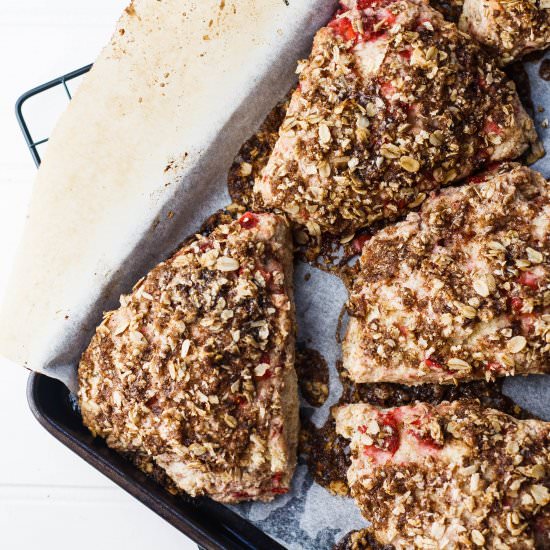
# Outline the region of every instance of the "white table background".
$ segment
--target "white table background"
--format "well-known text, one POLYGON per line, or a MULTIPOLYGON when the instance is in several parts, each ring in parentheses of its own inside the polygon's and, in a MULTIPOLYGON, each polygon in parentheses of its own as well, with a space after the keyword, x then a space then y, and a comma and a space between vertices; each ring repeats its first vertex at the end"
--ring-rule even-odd
MULTIPOLYGON (((194 544, 160 518, 113 484, 50 436, 32 417, 25 399, 26 371, 0 358, 0 549, 5 550, 94 550, 101 549, 164 550, 197 548, 194 544)), ((102 46, 108 41, 116 20, 128 0, 0 0, 0 251, 0 297, 4 291, 16 247, 21 234, 27 204, 36 170, 14 116, 15 101, 21 93, 35 86, 93 61, 102 46)), ((40 132, 47 132, 57 113, 56 109, 40 113, 40 106, 29 103, 28 118, 37 121, 40 132)))

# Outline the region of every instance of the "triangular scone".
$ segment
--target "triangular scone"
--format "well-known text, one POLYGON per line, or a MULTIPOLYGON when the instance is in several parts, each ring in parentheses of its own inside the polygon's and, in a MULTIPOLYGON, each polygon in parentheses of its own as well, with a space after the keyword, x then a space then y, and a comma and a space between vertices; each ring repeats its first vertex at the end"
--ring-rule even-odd
POLYGON ((466 185, 434 193, 425 203, 419 213, 411 213, 406 220, 382 230, 365 243, 350 297, 350 310, 352 314, 343 346, 343 364, 355 382, 395 382, 412 385, 431 382, 441 383, 519 374, 550 372, 550 190, 548 184, 540 174, 517 164, 509 164, 472 179, 466 185))
POLYGON ((546 0, 535 1, 531 0, 464 0, 463 9, 459 24, 460 28, 467 32, 478 41, 492 50, 501 64, 508 63, 529 52, 546 48, 550 43, 550 2, 546 0))
POLYGON ((120 309, 106 315, 82 358, 79 369, 80 403, 84 423, 95 434, 105 438, 109 446, 123 453, 147 455, 166 472, 179 488, 194 496, 206 494, 219 501, 268 500, 288 489, 295 465, 298 428, 298 400, 294 358, 295 323, 292 290, 292 246, 288 224, 277 215, 247 213, 238 220, 218 227, 210 235, 198 235, 168 260, 155 268, 135 286, 131 295, 122 297, 120 309))
POLYGON ((351 440, 351 465, 347 474, 351 492, 366 519, 372 522, 372 531, 380 543, 390 545, 397 550, 417 548, 428 549, 463 549, 467 548, 508 549, 524 549, 547 548, 550 542, 548 528, 550 524, 550 423, 534 420, 518 420, 499 411, 483 407, 476 401, 457 401, 434 406, 425 403, 385 410, 364 404, 341 406, 334 411, 337 433, 351 440))
POLYGON ((284 210, 294 220, 307 226, 313 235, 325 231, 336 234, 346 234, 381 219, 393 218, 420 204, 428 191, 456 181, 489 161, 516 158, 536 137, 533 124, 522 108, 513 84, 480 49, 476 44, 422 0, 365 0, 356 2, 361 9, 341 10, 331 22, 317 33, 310 58, 299 65, 300 83, 294 93, 277 143, 261 178, 256 179, 255 191, 260 193, 266 205, 284 210))

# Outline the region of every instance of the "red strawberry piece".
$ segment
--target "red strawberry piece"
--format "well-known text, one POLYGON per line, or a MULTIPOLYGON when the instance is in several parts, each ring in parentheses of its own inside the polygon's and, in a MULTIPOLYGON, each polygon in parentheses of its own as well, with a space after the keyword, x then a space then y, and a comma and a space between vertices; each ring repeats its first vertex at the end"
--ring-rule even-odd
POLYGON ((499 135, 503 133, 503 130, 498 124, 491 120, 487 120, 485 123, 484 128, 484 132, 487 134, 495 134, 499 135))
POLYGON ((473 176, 468 179, 468 182, 472 184, 478 184, 483 182, 486 181, 486 175, 482 174, 482 175, 473 176))
POLYGON ((523 307, 523 299, 519 297, 512 297, 510 301, 511 307, 514 312, 517 313, 521 312, 521 311, 523 307))
POLYGON ((539 277, 532 272, 526 271, 521 273, 518 279, 518 282, 523 285, 534 289, 538 288, 539 277))
POLYGON ((363 10, 377 5, 380 1, 381 0, 358 0, 357 3, 357 7, 359 10, 363 10))
POLYGON ((412 435, 418 440, 420 444, 431 449, 441 449, 443 446, 443 444, 437 441, 429 434, 422 430, 422 420, 419 418, 411 423, 412 429, 407 431, 412 435))
POLYGON ((352 246, 354 250, 357 254, 361 253, 364 245, 371 237, 370 235, 364 234, 365 235, 360 235, 355 238, 352 243, 352 246))
MULTIPOLYGON (((363 450, 364 450, 365 455, 374 457, 381 452, 385 452, 390 454, 393 456, 397 451, 400 445, 400 436, 398 423, 391 411, 389 412, 379 414, 378 421, 380 429, 379 433, 374 436, 376 442, 372 445, 365 445, 363 450)), ((366 427, 362 426, 362 427, 365 431, 366 427)))
POLYGON ((382 82, 380 85, 380 91, 381 95, 387 99, 388 99, 392 98, 395 93, 396 89, 395 88, 391 82, 382 82))
POLYGON ((405 59, 410 60, 412 55, 412 49, 410 48, 406 48, 408 49, 400 50, 398 53, 401 57, 405 59))
POLYGON ((254 214, 249 212, 246 212, 238 221, 241 226, 245 229, 252 229, 257 226, 257 225, 259 221, 258 217, 254 214))
POLYGON ((445 367, 439 362, 434 359, 430 358, 425 358, 425 363, 428 367, 440 370, 445 370, 445 367))
POLYGON ((334 30, 334 32, 341 36, 345 42, 351 41, 355 41, 358 35, 354 29, 350 20, 348 17, 341 17, 331 21, 328 26, 334 30))

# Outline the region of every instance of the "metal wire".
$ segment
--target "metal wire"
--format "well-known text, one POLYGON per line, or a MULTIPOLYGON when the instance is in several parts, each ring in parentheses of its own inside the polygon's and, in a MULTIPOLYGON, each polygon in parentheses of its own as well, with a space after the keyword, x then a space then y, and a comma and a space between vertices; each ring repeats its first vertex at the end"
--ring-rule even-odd
POLYGON ((69 101, 73 99, 67 83, 76 78, 85 74, 92 68, 91 64, 66 74, 26 92, 16 101, 16 116, 22 132, 30 152, 37 167, 41 164, 41 160, 37 147, 49 141, 49 136, 37 140, 33 139, 29 125, 22 112, 24 103, 29 99, 55 87, 60 86, 64 89, 69 101))

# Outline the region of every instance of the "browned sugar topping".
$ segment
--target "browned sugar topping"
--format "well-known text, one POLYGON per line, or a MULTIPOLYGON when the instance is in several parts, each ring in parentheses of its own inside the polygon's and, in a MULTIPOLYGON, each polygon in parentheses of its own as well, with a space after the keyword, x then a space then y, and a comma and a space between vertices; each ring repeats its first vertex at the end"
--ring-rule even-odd
POLYGON ((365 405, 354 405, 355 409, 337 414, 338 431, 351 438, 352 464, 348 476, 352 485, 352 492, 380 543, 393 545, 396 549, 415 548, 455 548, 522 549, 533 548, 545 535, 539 532, 547 523, 550 499, 550 424, 538 421, 519 421, 497 411, 480 407, 476 401, 462 401, 433 407, 425 404, 384 411, 365 405), (397 443, 391 447, 393 455, 385 450, 388 446, 378 445, 376 437, 396 438, 397 443))
POLYGON ((493 0, 481 2, 476 0, 464 0, 464 13, 460 22, 460 27, 467 32, 471 32, 473 36, 490 49, 502 64, 508 63, 514 59, 528 52, 546 47, 550 41, 550 3, 545 0, 493 0))
POLYGON ((408 220, 379 232, 365 245, 350 300, 351 312, 358 316, 359 338, 347 334, 345 348, 355 342, 358 353, 350 352, 344 363, 349 370, 357 360, 363 369, 355 381, 401 381, 410 383, 441 382, 533 372, 549 372, 550 334, 550 201, 548 184, 538 173, 517 165, 504 165, 495 172, 473 178, 469 184, 447 191, 427 201, 419 214, 411 214, 408 220))
POLYGON ((344 235, 382 219, 391 219, 422 203, 428 191, 460 179, 489 160, 515 157, 524 150, 527 142, 535 139, 532 123, 526 116, 519 102, 514 85, 476 45, 437 12, 422 3, 402 0, 376 3, 376 8, 347 10, 317 34, 311 56, 299 65, 300 85, 294 93, 274 151, 261 179, 256 181, 256 190, 261 190, 266 204, 283 209, 295 220, 305 225, 313 236, 325 231, 344 235))
POLYGON ((261 207, 261 201, 253 194, 254 180, 259 177, 267 162, 279 135, 279 130, 287 111, 289 99, 288 94, 285 99, 276 105, 268 115, 256 133, 243 144, 233 162, 228 174, 228 189, 233 202, 244 206, 250 209, 261 207))
POLYGON ((296 361, 295 366, 297 373, 301 395, 312 407, 321 407, 329 396, 329 370, 328 365, 324 357, 316 350, 300 346, 296 352, 296 361))
MULTIPOLYGON (((293 306, 290 301, 290 282, 291 249, 288 228, 282 219, 273 215, 256 215, 247 213, 238 221, 219 226, 209 236, 198 235, 171 258, 154 269, 134 287, 132 294, 121 298, 121 309, 107 313, 79 366, 80 398, 84 422, 94 434, 104 437, 109 445, 119 451, 142 454, 157 460, 160 455, 177 456, 178 460, 192 465, 202 475, 227 476, 237 482, 249 474, 255 487, 279 490, 281 483, 288 483, 291 472, 283 443, 272 443, 283 439, 282 379, 285 372, 293 367, 293 306)), ((248 496, 236 494, 227 497, 237 499, 248 496)), ((197 487, 196 492, 208 491, 207 487, 197 487)))

